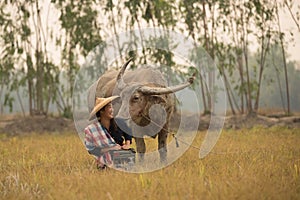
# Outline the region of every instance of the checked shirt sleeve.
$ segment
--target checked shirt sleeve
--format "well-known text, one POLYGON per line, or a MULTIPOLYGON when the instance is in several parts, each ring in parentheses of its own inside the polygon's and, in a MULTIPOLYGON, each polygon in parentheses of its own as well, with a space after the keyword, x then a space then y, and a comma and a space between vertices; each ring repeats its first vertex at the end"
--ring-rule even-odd
POLYGON ((112 138, 107 136, 105 132, 101 126, 98 122, 96 122, 86 127, 84 131, 85 135, 84 143, 87 150, 87 151, 95 157, 98 163, 101 162, 99 163, 110 165, 111 163, 111 158, 110 153, 101 153, 101 149, 107 147, 111 146, 116 144, 112 138))
POLYGON ((88 152, 93 155, 99 157, 101 154, 101 148, 95 145, 93 141, 93 138, 91 134, 89 129, 86 129, 85 132, 85 146, 88 152))

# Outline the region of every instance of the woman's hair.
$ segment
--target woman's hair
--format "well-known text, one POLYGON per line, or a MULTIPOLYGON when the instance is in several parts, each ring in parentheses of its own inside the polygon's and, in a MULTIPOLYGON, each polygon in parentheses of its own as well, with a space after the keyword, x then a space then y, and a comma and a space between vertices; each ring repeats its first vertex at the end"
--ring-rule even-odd
POLYGON ((105 107, 109 104, 106 105, 98 111, 96 112, 96 116, 99 121, 100 119, 100 112, 105 110, 105 107))
MULTIPOLYGON (((110 129, 114 129, 112 130, 115 131, 117 130, 117 125, 114 119, 111 119, 110 122, 110 129)), ((105 110, 105 107, 109 104, 106 105, 98 111, 96 112, 96 116, 99 122, 100 122, 100 118, 101 116, 100 112, 105 110)))

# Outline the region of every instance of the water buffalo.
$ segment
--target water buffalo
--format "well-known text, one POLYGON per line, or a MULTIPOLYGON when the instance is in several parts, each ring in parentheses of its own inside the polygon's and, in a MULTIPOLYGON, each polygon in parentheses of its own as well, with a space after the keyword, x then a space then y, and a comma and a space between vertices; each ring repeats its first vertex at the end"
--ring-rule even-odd
POLYGON ((187 82, 176 86, 167 87, 167 82, 159 71, 149 67, 143 67, 125 72, 127 66, 131 60, 130 58, 122 67, 120 71, 114 70, 110 70, 104 73, 92 87, 94 90, 95 95, 90 95, 89 100, 89 105, 93 105, 95 96, 97 97, 107 97, 113 95, 118 95, 121 97, 118 105, 115 105, 114 109, 116 113, 116 121, 122 128, 122 124, 118 122, 129 120, 132 133, 136 143, 136 149, 139 156, 139 160, 143 160, 144 155, 146 148, 144 140, 144 136, 149 136, 155 138, 158 134, 158 148, 161 161, 166 161, 167 153, 166 143, 167 141, 169 121, 174 107, 174 92, 184 89, 193 83, 194 77, 189 78, 187 82))

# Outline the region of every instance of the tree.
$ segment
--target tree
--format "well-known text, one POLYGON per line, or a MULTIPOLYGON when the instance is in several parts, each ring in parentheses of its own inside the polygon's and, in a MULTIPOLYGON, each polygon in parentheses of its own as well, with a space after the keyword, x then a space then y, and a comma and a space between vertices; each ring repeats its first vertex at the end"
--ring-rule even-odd
POLYGON ((257 27, 259 31, 255 34, 257 38, 257 39, 260 43, 260 54, 258 62, 259 68, 259 73, 258 82, 255 100, 254 111, 257 112, 259 107, 260 91, 262 80, 264 70, 265 66, 266 57, 269 51, 270 42, 274 32, 272 29, 273 23, 275 17, 274 15, 275 5, 271 2, 268 3, 264 2, 257 1, 253 4, 255 5, 255 10, 257 14, 257 16, 255 19, 256 27, 257 27))
POLYGON ((52 1, 60 11, 60 15, 59 20, 61 24, 61 37, 57 40, 57 44, 62 46, 62 56, 61 60, 62 70, 65 70, 67 83, 66 86, 61 84, 61 87, 56 89, 59 93, 66 95, 65 96, 61 95, 62 106, 64 116, 71 117, 72 111, 71 112, 72 104, 73 86, 76 75, 79 69, 79 58, 81 55, 85 57, 92 50, 98 45, 102 42, 101 36, 99 34, 100 27, 98 24, 97 19, 98 13, 95 7, 96 2, 91 0, 75 1, 54 0, 52 1))
MULTIPOLYGON (((100 52, 91 65, 93 69, 107 69, 107 58, 102 54, 105 46, 104 40, 115 35, 117 39, 114 45, 117 58, 126 49, 129 55, 121 55, 126 57, 133 56, 139 64, 153 61, 165 66, 159 70, 177 81, 187 75, 181 69, 188 71, 188 66, 182 66, 176 63, 172 51, 174 44, 168 40, 168 30, 175 30, 191 37, 195 42, 195 51, 193 56, 202 56, 198 46, 203 46, 217 66, 220 74, 224 80, 226 92, 232 113, 238 112, 252 114, 259 110, 263 82, 267 68, 271 66, 267 61, 270 51, 270 46, 274 43, 280 44, 283 60, 283 70, 285 74, 284 87, 282 79, 278 79, 287 102, 287 113, 290 113, 290 88, 286 48, 287 42, 281 26, 279 11, 286 9, 294 22, 295 26, 299 31, 299 12, 294 10, 293 0, 270 1, 264 0, 247 0, 243 1, 223 0, 211 0, 201 1, 191 0, 169 1, 165 0, 121 1, 108 0, 104 1, 90 0, 77 1, 71 0, 51 0, 51 2, 36 0, 24 1, 26 0, 14 1, 5 0, 0 3, 0 42, 1 46, 0 75, 0 96, 7 106, 12 106, 14 99, 9 93, 14 90, 18 93, 20 85, 26 88, 30 113, 48 114, 49 103, 56 103, 59 110, 64 116, 71 117, 71 112, 74 81, 80 66, 80 61, 92 51, 100 52), (164 36, 148 41, 144 41, 142 26, 161 28, 164 32, 164 36), (137 35, 131 34, 132 41, 122 46, 118 38, 120 32, 138 28, 142 41, 136 40, 137 35), (252 62, 252 55, 250 51, 251 43, 259 44, 258 51, 257 63, 252 62), (55 26, 50 25, 48 19, 49 12, 58 16, 55 26), (148 43, 156 45, 165 45, 166 49, 146 49, 148 43), (139 41, 142 45, 142 52, 132 51, 139 41), (54 49, 61 54, 58 59, 50 53, 54 49), (66 81, 59 80, 62 76, 66 81), (170 76, 176 73, 180 76, 170 76), (100 44, 100 48, 94 48, 100 44)), ((214 72, 209 72, 208 75, 199 73, 199 77, 204 108, 203 113, 209 113, 213 111, 212 96, 214 88, 215 76, 214 72)), ((89 76, 96 76, 90 69, 89 76)))
POLYGON ((4 42, 3 59, 3 69, 12 68, 16 76, 10 81, 11 87, 9 88, 9 92, 17 90, 21 86, 27 86, 27 90, 29 98, 29 111, 30 115, 37 114, 43 114, 47 112, 47 108, 52 97, 49 97, 49 92, 55 83, 54 79, 56 66, 48 59, 48 43, 47 24, 42 24, 41 15, 41 8, 38 1, 13 1, 11 2, 3 2, 1 5, 1 11, 5 17, 3 18, 3 22, 5 25, 3 30, 2 41, 4 42), (48 98, 48 102, 44 100, 48 98))
POLYGON ((280 43, 282 52, 283 62, 284 69, 285 75, 286 94, 287 102, 287 113, 289 116, 290 112, 290 96, 289 91, 288 74, 287 69, 286 58, 284 44, 284 34, 281 29, 281 25, 280 22, 278 4, 276 0, 276 7, 275 12, 276 12, 278 28, 279 38, 280 43))

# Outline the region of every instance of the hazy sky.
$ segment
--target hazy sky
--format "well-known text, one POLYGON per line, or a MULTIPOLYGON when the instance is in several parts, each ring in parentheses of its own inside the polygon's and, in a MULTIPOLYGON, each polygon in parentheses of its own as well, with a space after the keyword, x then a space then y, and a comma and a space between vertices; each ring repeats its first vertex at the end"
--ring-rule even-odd
MULTIPOLYGON (((281 21, 282 31, 285 31, 286 39, 290 40, 291 38, 289 31, 292 30, 293 32, 294 41, 293 42, 289 42, 289 45, 286 50, 290 56, 290 60, 295 60, 299 63, 298 66, 299 70, 300 68, 300 55, 299 57, 300 51, 300 31, 298 30, 296 25, 287 9, 286 9, 280 13, 281 21)), ((56 11, 53 5, 50 0, 43 0, 44 2, 42 6, 42 14, 45 15, 41 18, 45 25, 46 24, 55 25, 59 27, 59 23, 58 21, 59 15, 58 11, 56 11), (50 8, 51 12, 49 13, 47 12, 50 8)), ((300 11, 300 0, 294 0, 294 4, 292 12, 295 14, 298 11, 296 10, 300 11)), ((58 58, 54 60, 60 60, 59 49, 56 49, 52 54, 56 55, 57 57, 58 58)), ((255 48, 256 44, 252 44, 250 47, 251 49, 255 48)), ((48 45, 52 46, 52 43, 48 45)), ((85 58, 80 58, 83 59, 85 58)))
MULTIPOLYGON (((290 13, 289 14, 287 10, 281 14, 281 23, 282 29, 286 31, 286 36, 289 38, 291 38, 290 34, 287 32, 290 30, 292 30, 294 35, 294 43, 289 45, 287 50, 290 56, 291 56, 290 59, 292 60, 296 60, 299 64, 300 62, 300 30, 297 30, 297 27, 295 23, 292 19, 290 13)), ((300 11, 300 1, 298 0, 296 0, 294 4, 295 4, 294 6, 293 13, 295 14, 297 10, 300 11)), ((300 67, 298 63, 298 68, 300 67)))

